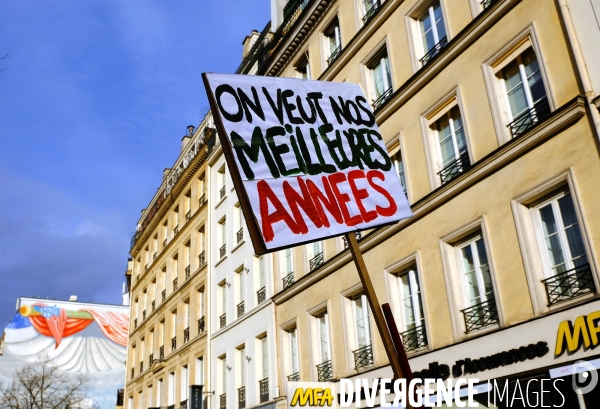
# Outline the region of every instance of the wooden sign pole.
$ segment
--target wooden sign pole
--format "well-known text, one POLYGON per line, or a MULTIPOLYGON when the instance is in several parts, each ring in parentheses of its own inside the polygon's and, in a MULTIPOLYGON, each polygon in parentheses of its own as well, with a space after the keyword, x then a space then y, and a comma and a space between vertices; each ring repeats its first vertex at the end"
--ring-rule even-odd
MULTIPOLYGON (((399 339, 399 333, 391 334, 392 328, 388 326, 382 307, 379 302, 367 270, 362 254, 355 236, 354 232, 346 233, 346 238, 368 301, 373 314, 374 320, 384 345, 395 379, 405 378, 409 383, 413 378, 403 346, 399 339), (393 334, 396 338, 396 342, 394 342, 393 334)), ((387 304, 386 314, 391 315, 391 311, 387 304)), ((394 322, 392 326, 395 332, 397 329, 394 322)), ((388 317, 388 320, 393 321, 393 317, 388 317)))

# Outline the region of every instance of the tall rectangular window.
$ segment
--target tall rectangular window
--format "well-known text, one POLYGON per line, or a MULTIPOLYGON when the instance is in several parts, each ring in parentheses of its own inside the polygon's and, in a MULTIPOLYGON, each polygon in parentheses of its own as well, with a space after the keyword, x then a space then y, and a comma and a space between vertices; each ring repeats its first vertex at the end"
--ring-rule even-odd
POLYGON ((330 346, 329 342, 328 319, 328 313, 324 313, 317 317, 318 332, 319 340, 319 350, 321 362, 325 362, 330 360, 330 346))
POLYGON ((288 331, 289 340, 290 346, 289 344, 290 352, 290 364, 291 374, 295 374, 299 372, 299 364, 298 345, 297 332, 297 328, 288 331))
POLYGON ((158 380, 157 385, 156 403, 156 407, 160 407, 162 406, 162 402, 163 384, 163 380, 162 378, 158 380))
POLYGON ((188 396, 189 380, 188 366, 184 365, 181 369, 181 394, 180 392, 181 400, 182 402, 187 400, 188 396))
POLYGON ((295 68, 297 75, 298 78, 310 80, 311 78, 310 61, 308 57, 308 53, 306 51, 305 54, 303 58, 298 62, 295 68))
POLYGON ((467 153, 467 147, 463 124, 460 112, 459 107, 455 106, 435 122, 435 127, 439 144, 439 149, 442 168, 446 166, 451 162, 459 160, 461 156, 467 153))
POLYGON ((403 189, 406 195, 407 190, 405 175, 404 163, 401 152, 402 151, 398 151, 393 157, 393 161, 396 171, 398 175, 403 189))
POLYGON ((416 267, 413 267, 402 273, 398 277, 402 302, 403 314, 403 322, 405 330, 410 330, 423 325, 424 321, 423 307, 422 303, 420 286, 416 267))
POLYGON ((268 350, 267 337, 265 336, 260 340, 261 346, 261 355, 262 379, 264 379, 268 378, 268 350))
POLYGON ((371 72, 373 84, 372 91, 373 89, 373 94, 372 98, 374 102, 373 104, 375 109, 379 107, 384 102, 379 99, 385 99, 387 95, 391 92, 392 86, 392 81, 389 61, 386 48, 367 66, 371 72))
POLYGON ((225 356, 221 358, 221 394, 225 394, 227 391, 227 365, 226 356, 225 356))
POLYGON ((446 35, 442 10, 439 0, 432 3, 425 11, 418 20, 423 48, 425 54, 434 48, 440 42, 445 39, 446 35))
POLYGON ((203 357, 200 357, 196 359, 196 375, 195 379, 196 385, 204 385, 204 361, 203 357))
POLYGON ((266 272, 266 265, 265 267, 266 260, 264 256, 259 258, 259 288, 261 288, 265 287, 266 283, 266 276, 265 278, 266 272))
POLYGON ((468 301, 471 307, 487 301, 494 299, 493 287, 487 255, 483 238, 480 236, 460 247, 460 253, 462 261, 464 277, 467 289, 468 301))
POLYGON ((363 294, 353 298, 353 308, 355 328, 355 338, 357 349, 364 347, 371 344, 371 335, 370 330, 368 302, 365 295, 363 294))
POLYGON ((338 57, 341 52, 341 35, 340 31, 339 22, 337 18, 335 20, 328 28, 324 33, 327 41, 327 46, 328 56, 327 63, 330 64, 338 57))
POLYGON ((240 387, 244 387, 246 384, 246 354, 245 347, 241 347, 239 351, 240 361, 240 387))
POLYGON ((168 406, 174 405, 175 403, 175 372, 171 372, 168 376, 168 406))

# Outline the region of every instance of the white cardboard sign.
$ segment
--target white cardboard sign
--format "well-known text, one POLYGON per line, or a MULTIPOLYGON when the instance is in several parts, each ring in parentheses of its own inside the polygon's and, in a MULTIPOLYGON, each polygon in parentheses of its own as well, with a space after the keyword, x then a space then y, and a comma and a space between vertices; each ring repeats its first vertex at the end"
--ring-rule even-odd
POLYGON ((316 81, 271 77, 218 74, 204 74, 204 79, 226 158, 233 180, 244 188, 236 187, 256 252, 260 254, 304 243, 396 222, 412 215, 393 163, 389 156, 364 93, 358 84, 316 81))

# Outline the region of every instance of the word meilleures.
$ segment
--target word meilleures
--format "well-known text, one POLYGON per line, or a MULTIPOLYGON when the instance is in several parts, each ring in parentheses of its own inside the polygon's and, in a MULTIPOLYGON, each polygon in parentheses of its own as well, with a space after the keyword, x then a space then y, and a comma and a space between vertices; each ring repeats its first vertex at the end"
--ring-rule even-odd
MULTIPOLYGON (((259 125, 254 126, 251 135, 242 135, 232 130, 229 136, 238 162, 247 180, 256 180, 256 167, 266 165, 271 178, 258 180, 257 188, 263 235, 267 243, 275 238, 273 223, 284 222, 294 234, 308 234, 305 216, 318 228, 327 227, 334 223, 350 226, 371 222, 381 216, 393 216, 398 209, 393 197, 382 185, 386 177, 385 173, 392 168, 392 161, 380 142, 383 138, 373 127, 375 120, 364 97, 358 95, 354 100, 329 97, 328 101, 323 99, 323 94, 318 92, 307 93, 303 99, 289 90, 278 89, 273 96, 263 87, 263 93, 270 108, 280 123, 264 129, 259 125), (373 195, 379 195, 388 206, 377 205, 368 210, 364 205, 363 201, 373 195), (352 202, 361 214, 352 214, 348 207, 352 202), (334 123, 352 125, 344 129, 335 129, 334 123), (330 121, 324 112, 333 112, 336 121, 330 121)), ((228 122, 247 121, 250 125, 258 118, 265 121, 266 116, 257 91, 253 86, 247 94, 242 89, 223 84, 216 88, 215 95, 220 112, 228 122), (221 99, 225 96, 237 106, 236 110, 228 104, 229 111, 225 109, 221 99)))

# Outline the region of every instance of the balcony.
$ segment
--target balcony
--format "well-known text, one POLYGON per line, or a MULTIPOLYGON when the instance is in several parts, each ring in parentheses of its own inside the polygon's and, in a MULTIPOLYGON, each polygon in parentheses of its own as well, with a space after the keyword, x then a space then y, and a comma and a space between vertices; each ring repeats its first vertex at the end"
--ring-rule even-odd
MULTIPOLYGON (((346 235, 342 236, 342 238, 344 243, 344 247, 345 249, 349 248, 349 243, 348 243, 346 235)), ((354 232, 357 242, 361 240, 362 236, 361 232, 354 232)))
POLYGON ((507 125, 513 137, 516 138, 524 134, 546 118, 551 114, 550 108, 547 97, 543 97, 535 103, 533 108, 529 108, 515 117, 512 122, 507 125))
POLYGON ((360 348, 354 351, 353 351, 355 366, 355 371, 372 365, 374 361, 372 347, 371 345, 367 345, 360 348))
POLYGON ((342 51, 342 47, 340 44, 336 49, 332 51, 328 59, 327 58, 327 63, 328 67, 330 65, 338 58, 342 51))
POLYGON ((140 375, 143 371, 144 369, 144 365, 142 360, 140 363, 140 375))
POLYGON ((142 320, 145 320, 146 318, 146 312, 145 308, 142 312, 142 320))
POLYGON ((286 275, 283 279, 283 289, 285 289, 293 284, 295 279, 294 274, 294 272, 290 272, 290 273, 286 275))
POLYGON ((188 327, 184 329, 184 344, 188 342, 190 337, 190 334, 189 327, 188 327))
POLYGON ((367 23, 376 13, 379 10, 380 6, 379 0, 377 0, 373 2, 371 7, 366 12, 363 18, 363 20, 364 24, 368 24, 367 23))
POLYGON ((553 305, 592 293, 596 292, 592 274, 589 264, 584 264, 568 271, 558 274, 553 277, 543 280, 545 287, 549 306, 553 305))
POLYGON ((236 233, 237 242, 238 244, 242 242, 244 236, 243 227, 236 233))
POLYGON ((425 347, 428 345, 425 327, 424 325, 419 326, 401 333, 400 334, 404 348, 407 353, 418 350, 425 347))
POLYGON ((466 328, 465 333, 467 333, 487 327, 495 324, 499 321, 497 308, 495 299, 492 299, 468 308, 462 310, 466 328))
POLYGON ((223 186, 219 191, 219 198, 220 200, 224 198, 225 196, 225 191, 226 193, 225 186, 223 186))
POLYGON ((178 287, 178 278, 176 278, 178 277, 174 278, 172 282, 173 286, 173 292, 177 291, 178 287))
POLYGON ((429 50, 420 60, 420 61, 423 67, 424 66, 431 61, 434 57, 438 55, 443 48, 447 46, 448 42, 447 37, 443 37, 440 41, 429 50))
POLYGON ((198 319, 198 332, 199 334, 204 332, 205 330, 205 318, 204 316, 198 319))
POLYGON ((226 407, 226 393, 219 395, 219 408, 221 409, 225 409, 226 407))
POLYGON ((205 251, 203 251, 199 254, 198 259, 199 257, 199 266, 202 267, 206 264, 205 253, 205 251))
POLYGON ((186 280, 190 278, 191 271, 191 267, 189 264, 185 269, 185 278, 186 280))
POLYGON ((180 409, 187 409, 187 400, 183 400, 185 401, 180 402, 180 409))
POLYGON ((154 299, 151 303, 151 310, 152 312, 155 311, 156 303, 154 299))
POLYGON ((259 381, 259 385, 260 401, 261 403, 265 402, 269 400, 269 387, 268 378, 266 378, 259 381))
POLYGON ((245 386, 241 386, 243 387, 238 388, 238 408, 240 409, 244 409, 246 406, 246 391, 245 386))
POLYGON ((186 214, 186 222, 190 220, 191 218, 192 213, 191 212, 191 208, 186 214))
POLYGON ((299 382, 300 380, 300 373, 298 372, 292 374, 287 376, 288 381, 291 382, 299 382))
POLYGON ((482 5, 483 9, 486 9, 493 4, 496 0, 484 0, 479 3, 482 5))
POLYGON ((175 351, 177 347, 176 336, 174 336, 171 340, 171 345, 172 351, 175 351))
POLYGON ((309 261, 310 271, 313 271, 324 263, 324 257, 323 252, 321 252, 316 255, 309 261))
POLYGON ((225 327, 226 325, 226 312, 219 317, 220 327, 221 328, 225 327))
POLYGON ((174 236, 178 234, 179 230, 179 226, 177 224, 174 229, 174 236))
POLYGON ((257 291, 257 304, 262 304, 266 299, 266 287, 263 287, 257 291))
POLYGON ((134 321, 134 329, 137 328, 138 322, 137 318, 135 318, 134 321))
POLYGON ((159 352, 159 358, 162 362, 164 359, 164 355, 165 357, 164 350, 164 345, 162 345, 161 347, 160 345, 159 352))
POLYGON ((379 108, 390 98, 393 93, 393 89, 394 88, 390 87, 380 96, 373 102, 373 110, 377 110, 379 108))
POLYGON ((149 365, 151 366, 154 361, 153 353, 149 354, 149 365))
POLYGON ((207 203, 206 196, 204 193, 199 199, 199 206, 200 208, 204 206, 207 203))
POLYGON ((323 382, 328 380, 332 378, 333 374, 332 369, 332 364, 331 360, 322 363, 315 366, 317 367, 318 379, 319 382, 323 382))
POLYGON ((222 258, 225 256, 226 252, 226 244, 224 244, 220 247, 219 251, 219 255, 221 259, 222 258))
POLYGON ((237 305, 237 316, 238 318, 244 315, 245 311, 245 305, 244 300, 237 305))
POLYGON ((467 171, 471 166, 469 156, 467 150, 466 152, 461 153, 459 157, 447 163, 441 170, 438 174, 440 177, 441 184, 443 185, 451 181, 461 174, 467 171))
POLYGON ((161 293, 162 299, 162 301, 163 303, 166 299, 166 289, 163 289, 161 293))

